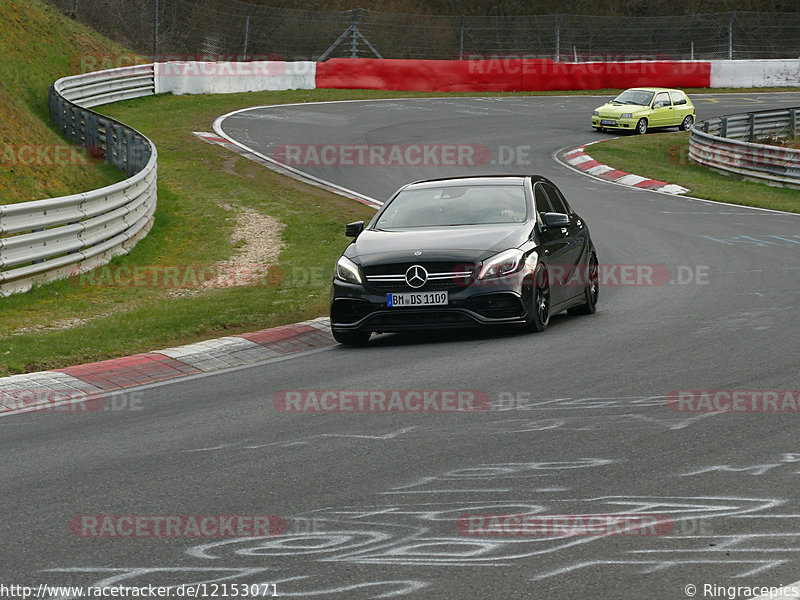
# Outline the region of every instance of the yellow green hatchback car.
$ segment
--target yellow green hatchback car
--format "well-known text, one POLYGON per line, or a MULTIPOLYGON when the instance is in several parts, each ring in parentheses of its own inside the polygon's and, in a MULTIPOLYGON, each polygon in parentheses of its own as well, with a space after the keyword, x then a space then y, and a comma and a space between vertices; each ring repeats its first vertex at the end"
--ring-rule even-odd
POLYGON ((695 120, 695 108, 688 96, 682 90, 650 87, 627 89, 611 101, 595 109, 591 118, 592 127, 599 131, 608 130, 620 130, 643 134, 649 129, 676 126, 685 131, 691 128, 695 120))

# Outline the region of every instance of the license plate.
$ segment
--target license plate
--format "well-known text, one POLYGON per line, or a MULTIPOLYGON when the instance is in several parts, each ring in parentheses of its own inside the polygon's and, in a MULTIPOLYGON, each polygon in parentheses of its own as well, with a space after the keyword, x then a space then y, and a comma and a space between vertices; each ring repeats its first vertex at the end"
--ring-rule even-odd
POLYGON ((410 307, 423 306, 448 305, 448 291, 442 292, 429 292, 407 293, 387 293, 387 307, 410 307))
POLYGON ((616 120, 606 119, 601 119, 601 125, 606 125, 613 126, 617 124, 616 120))

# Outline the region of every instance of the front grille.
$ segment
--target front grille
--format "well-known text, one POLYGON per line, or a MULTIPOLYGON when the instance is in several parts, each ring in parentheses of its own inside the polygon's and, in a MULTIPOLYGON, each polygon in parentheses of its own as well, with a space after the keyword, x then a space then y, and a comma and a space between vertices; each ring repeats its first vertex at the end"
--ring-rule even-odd
POLYGON ((374 266, 364 269, 367 282, 373 289, 399 292, 404 291, 434 291, 463 289, 468 286, 472 281, 476 263, 441 262, 408 262, 374 266), (406 280, 406 272, 414 265, 422 266, 428 272, 428 280, 423 286, 416 288, 409 286, 406 280))

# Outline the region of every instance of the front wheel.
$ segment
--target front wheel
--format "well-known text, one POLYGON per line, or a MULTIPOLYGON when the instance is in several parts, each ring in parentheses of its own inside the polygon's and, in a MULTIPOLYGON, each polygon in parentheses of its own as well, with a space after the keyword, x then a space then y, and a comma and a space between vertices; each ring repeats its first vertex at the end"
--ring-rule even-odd
POLYGON ((550 292, 548 275, 547 270, 543 267, 539 267, 535 273, 533 287, 531 295, 531 305, 529 309, 529 316, 526 326, 526 330, 534 332, 540 332, 544 330, 549 323, 550 313, 550 292))
POLYGON ((566 311, 571 315, 583 315, 595 313, 599 292, 599 268, 596 256, 592 254, 587 265, 586 276, 586 283, 584 289, 584 303, 578 306, 571 308, 566 311))
POLYGON ((348 345, 365 345, 368 341, 371 335, 371 332, 353 331, 343 331, 332 329, 332 334, 335 340, 341 344, 348 345))
POLYGON ((642 135, 646 133, 648 129, 648 122, 646 118, 640 118, 636 126, 636 133, 640 134, 642 135))
POLYGON ((687 115, 683 120, 680 125, 679 127, 681 131, 686 131, 690 130, 692 126, 694 121, 692 116, 691 115, 687 115))

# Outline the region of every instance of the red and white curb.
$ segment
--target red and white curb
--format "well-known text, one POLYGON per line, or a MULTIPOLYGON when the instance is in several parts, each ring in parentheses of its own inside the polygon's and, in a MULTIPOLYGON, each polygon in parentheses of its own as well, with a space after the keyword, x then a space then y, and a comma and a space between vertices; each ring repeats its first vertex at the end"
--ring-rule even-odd
POLYGON ((331 335, 329 318, 323 317, 294 324, 288 325, 124 357, 47 371, 0 378, 0 415, 37 409, 40 404, 52 404, 56 401, 104 395, 127 388, 194 374, 258 363, 272 358, 336 344, 331 335))
POLYGON ((685 194, 690 190, 677 185, 655 180, 624 172, 598 162, 585 152, 585 148, 592 144, 586 144, 563 153, 561 157, 564 162, 576 169, 596 178, 636 188, 651 190, 672 194, 685 194))

